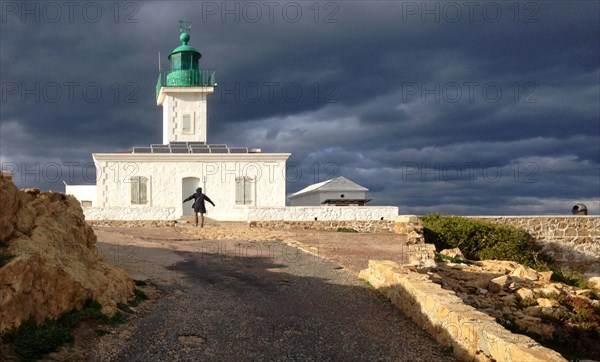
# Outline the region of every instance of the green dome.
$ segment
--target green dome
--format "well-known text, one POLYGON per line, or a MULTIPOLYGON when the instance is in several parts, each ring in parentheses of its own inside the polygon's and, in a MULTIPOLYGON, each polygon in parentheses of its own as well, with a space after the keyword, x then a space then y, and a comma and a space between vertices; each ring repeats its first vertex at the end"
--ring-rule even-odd
POLYGON ((201 57, 201 53, 196 49, 195 48, 188 45, 189 39, 190 41, 190 36, 187 32, 183 32, 180 37, 180 40, 183 44, 176 48, 169 54, 168 59, 170 60, 172 55, 179 53, 183 53, 185 52, 197 54, 199 59, 201 57))

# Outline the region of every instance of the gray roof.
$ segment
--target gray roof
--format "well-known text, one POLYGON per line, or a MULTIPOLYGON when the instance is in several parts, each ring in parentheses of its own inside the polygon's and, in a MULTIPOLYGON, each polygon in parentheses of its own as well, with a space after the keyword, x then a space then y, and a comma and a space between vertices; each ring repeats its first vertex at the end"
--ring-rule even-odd
POLYGON ((289 198, 294 198, 306 194, 315 192, 328 191, 344 191, 366 192, 370 191, 366 188, 342 176, 340 176, 335 178, 318 183, 310 185, 299 191, 289 196, 289 198))

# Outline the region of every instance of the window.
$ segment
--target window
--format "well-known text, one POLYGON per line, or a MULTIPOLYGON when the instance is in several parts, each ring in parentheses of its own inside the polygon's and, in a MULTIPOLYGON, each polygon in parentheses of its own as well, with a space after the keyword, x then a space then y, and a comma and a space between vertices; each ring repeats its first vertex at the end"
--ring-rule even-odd
POLYGON ((253 203, 253 196, 252 198, 253 190, 253 185, 254 183, 252 178, 248 177, 236 177, 236 204, 241 205, 249 205, 253 203))
POLYGON ((147 202, 148 178, 141 176, 136 176, 131 178, 130 182, 131 184, 131 204, 146 204, 147 202))
POLYGON ((185 134, 192 134, 193 132, 193 128, 191 116, 190 114, 183 114, 182 117, 182 133, 185 134))

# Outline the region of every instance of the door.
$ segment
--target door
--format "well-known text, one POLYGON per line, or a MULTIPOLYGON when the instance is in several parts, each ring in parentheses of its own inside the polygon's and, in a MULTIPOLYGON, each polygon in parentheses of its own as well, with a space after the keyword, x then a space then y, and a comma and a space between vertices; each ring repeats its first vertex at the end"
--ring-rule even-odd
MULTIPOLYGON (((182 200, 186 198, 195 193, 195 191, 200 185, 200 179, 196 177, 187 177, 182 179, 182 200)), ((193 215, 192 204, 193 206, 193 200, 183 203, 183 215, 193 215)))

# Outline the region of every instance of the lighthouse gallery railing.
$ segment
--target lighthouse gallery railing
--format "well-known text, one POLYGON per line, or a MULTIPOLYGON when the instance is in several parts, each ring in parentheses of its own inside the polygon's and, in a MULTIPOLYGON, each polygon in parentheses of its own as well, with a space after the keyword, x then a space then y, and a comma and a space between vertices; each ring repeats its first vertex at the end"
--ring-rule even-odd
POLYGON ((159 72, 156 88, 156 97, 158 98, 161 87, 179 87, 202 86, 216 86, 216 74, 215 70, 209 69, 203 69, 195 70, 164 70, 159 72))

